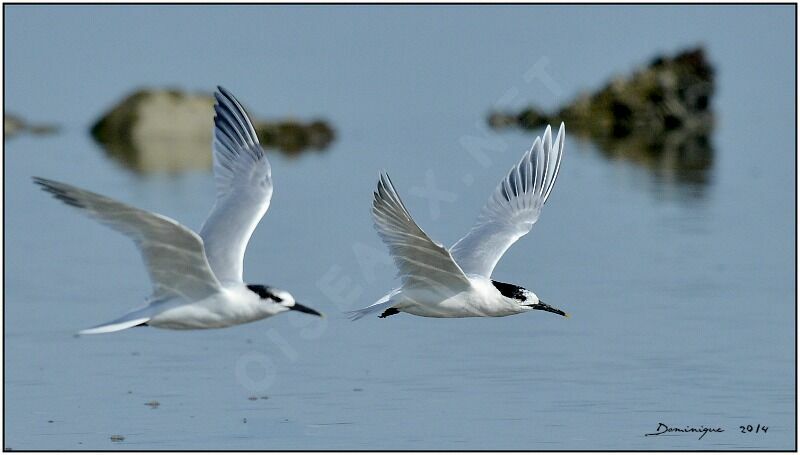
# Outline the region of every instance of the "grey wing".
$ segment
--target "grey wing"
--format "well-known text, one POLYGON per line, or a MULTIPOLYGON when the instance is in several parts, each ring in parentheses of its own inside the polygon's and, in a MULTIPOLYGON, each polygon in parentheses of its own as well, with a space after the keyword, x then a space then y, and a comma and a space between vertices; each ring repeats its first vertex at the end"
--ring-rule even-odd
POLYGON ((478 219, 467 235, 454 244, 450 251, 457 262, 466 273, 475 274, 489 278, 498 261, 509 247, 517 240, 530 231, 534 223, 538 220, 543 206, 551 192, 559 170, 564 144, 564 124, 562 123, 554 142, 552 138, 550 125, 546 128, 543 138, 537 137, 530 150, 526 152, 520 161, 500 183, 482 210, 478 219))
POLYGON ((470 287, 469 281, 446 248, 432 241, 425 232, 420 229, 405 207, 387 175, 382 173, 374 196, 372 212, 375 226, 381 238, 388 247, 399 270, 399 275, 405 287, 435 290, 443 294, 449 294, 470 287))
POLYGON ((222 87, 218 87, 215 97, 214 140, 213 150, 214 172, 217 189, 217 198, 210 214, 200 230, 200 235, 204 240, 209 263, 221 282, 242 282, 243 262, 246 247, 253 232, 269 206, 273 190, 270 164, 259 142, 254 128, 246 112, 236 98, 222 87))
POLYGON ((154 288, 153 293, 154 297, 181 297, 191 301, 200 300, 220 290, 220 284, 212 272, 206 259, 203 243, 198 235, 175 221, 163 216, 132 207, 103 196, 62 183, 41 178, 34 177, 34 181, 63 202, 79 209, 85 214, 93 218, 132 239, 139 248, 154 288))

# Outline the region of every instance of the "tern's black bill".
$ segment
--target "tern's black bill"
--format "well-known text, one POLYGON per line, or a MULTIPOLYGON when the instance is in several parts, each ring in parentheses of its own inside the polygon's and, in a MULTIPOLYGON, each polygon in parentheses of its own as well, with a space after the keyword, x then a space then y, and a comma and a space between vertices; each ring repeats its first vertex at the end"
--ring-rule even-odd
POLYGON ((294 305, 290 307, 291 310, 295 310, 297 311, 315 315, 320 317, 324 316, 321 313, 311 308, 305 306, 298 303, 295 303, 294 305))
POLYGON ((528 305, 533 309, 537 310, 541 310, 557 314, 565 317, 569 317, 569 315, 563 311, 553 307, 540 301, 538 304, 528 305))

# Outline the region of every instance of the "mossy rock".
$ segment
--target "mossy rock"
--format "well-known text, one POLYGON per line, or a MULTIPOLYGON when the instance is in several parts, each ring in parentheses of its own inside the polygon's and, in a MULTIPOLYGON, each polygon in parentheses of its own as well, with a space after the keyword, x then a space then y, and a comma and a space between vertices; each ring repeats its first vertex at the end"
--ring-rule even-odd
POLYGON ((540 128, 547 124, 556 125, 563 121, 570 132, 598 143, 609 155, 627 157, 640 162, 656 162, 665 156, 674 157, 669 162, 678 167, 702 168, 711 166, 713 153, 709 143, 709 136, 714 124, 711 103, 714 92, 714 71, 701 47, 681 52, 674 56, 657 56, 645 67, 635 70, 630 76, 614 78, 594 93, 583 93, 553 113, 545 113, 534 107, 528 107, 517 113, 491 112, 488 125, 496 129, 514 127, 530 130, 540 128))

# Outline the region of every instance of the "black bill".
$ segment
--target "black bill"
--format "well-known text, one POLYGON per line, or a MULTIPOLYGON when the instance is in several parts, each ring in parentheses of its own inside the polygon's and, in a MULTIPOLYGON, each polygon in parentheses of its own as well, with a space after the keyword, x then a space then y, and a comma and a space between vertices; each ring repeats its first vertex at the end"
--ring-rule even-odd
POLYGON ((322 313, 319 312, 311 308, 298 303, 295 303, 294 305, 289 308, 293 310, 318 316, 323 317, 322 313))
POLYGON ((569 314, 559 309, 553 307, 540 301, 538 304, 528 305, 533 309, 537 310, 541 310, 557 314, 565 317, 569 317, 569 314))

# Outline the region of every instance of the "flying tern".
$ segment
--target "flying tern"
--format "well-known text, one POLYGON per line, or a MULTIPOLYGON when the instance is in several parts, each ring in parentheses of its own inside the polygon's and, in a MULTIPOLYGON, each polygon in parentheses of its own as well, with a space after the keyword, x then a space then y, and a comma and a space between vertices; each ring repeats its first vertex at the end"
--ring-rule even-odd
POLYGON ((553 141, 550 126, 546 128, 543 138, 537 137, 532 146, 496 188, 471 230, 448 250, 440 244, 434 242, 415 222, 404 205, 387 174, 381 173, 373 202, 372 211, 375 227, 393 257, 403 285, 368 307, 348 313, 355 320, 376 312, 383 318, 403 312, 418 316, 447 318, 466 317, 493 317, 506 316, 536 310, 541 310, 568 317, 566 313, 541 301, 535 293, 520 286, 494 280, 490 277, 497 263, 508 248, 516 241, 531 230, 551 192, 559 170, 564 144, 564 123, 553 141))
POLYGON ((273 189, 270 165, 247 113, 235 97, 222 87, 218 87, 215 106, 213 156, 216 187, 216 201, 199 234, 165 216, 132 207, 106 197, 59 182, 35 177, 34 182, 63 202, 132 239, 140 251, 153 285, 153 292, 144 305, 114 320, 77 333, 82 334, 108 333, 143 325, 166 329, 199 329, 222 328, 259 320, 291 310, 322 316, 319 312, 296 302, 290 292, 263 285, 245 284, 242 278, 243 260, 247 244, 255 228, 269 207, 273 189))

